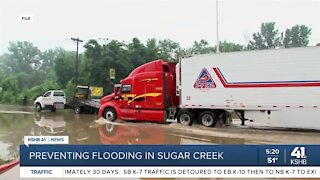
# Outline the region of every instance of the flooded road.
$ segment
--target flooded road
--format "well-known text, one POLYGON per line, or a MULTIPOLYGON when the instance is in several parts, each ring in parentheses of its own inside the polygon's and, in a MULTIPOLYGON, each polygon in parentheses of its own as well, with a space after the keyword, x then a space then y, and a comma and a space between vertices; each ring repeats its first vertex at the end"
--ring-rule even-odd
POLYGON ((194 125, 190 127, 183 126, 177 123, 165 124, 143 123, 139 123, 119 121, 112 123, 102 119, 98 119, 97 115, 87 114, 76 115, 70 110, 57 111, 56 113, 47 112, 37 113, 30 107, 0 105, 0 159, 5 161, 19 158, 19 145, 23 143, 24 136, 31 135, 41 136, 44 135, 62 135, 69 136, 69 140, 70 144, 320 144, 320 132, 310 132, 288 131, 251 129, 246 127, 234 126, 236 127, 206 128, 199 125, 194 125))
POLYGON ((183 126, 177 123, 163 124, 118 121, 114 123, 101 119, 92 114, 75 114, 70 110, 57 111, 56 113, 46 112, 39 113, 35 112, 32 107, 27 107, 0 105, 0 159, 5 160, 17 159, 19 152, 19 145, 23 143, 23 137, 29 135, 34 135, 38 136, 47 135, 68 135, 70 144, 320 144, 319 132, 307 132, 251 129, 242 127, 205 128, 200 125, 194 125, 190 127, 183 126))

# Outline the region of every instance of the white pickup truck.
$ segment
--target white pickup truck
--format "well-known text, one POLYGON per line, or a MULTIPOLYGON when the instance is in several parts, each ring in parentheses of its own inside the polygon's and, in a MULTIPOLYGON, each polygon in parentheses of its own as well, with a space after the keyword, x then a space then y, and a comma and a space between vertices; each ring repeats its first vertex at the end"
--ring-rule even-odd
POLYGON ((60 90, 51 90, 49 91, 48 91, 42 96, 37 97, 35 101, 34 102, 34 106, 36 110, 36 111, 41 112, 41 110, 46 109, 48 109, 55 113, 56 109, 64 109, 65 103, 66 105, 66 100, 64 91, 60 90))

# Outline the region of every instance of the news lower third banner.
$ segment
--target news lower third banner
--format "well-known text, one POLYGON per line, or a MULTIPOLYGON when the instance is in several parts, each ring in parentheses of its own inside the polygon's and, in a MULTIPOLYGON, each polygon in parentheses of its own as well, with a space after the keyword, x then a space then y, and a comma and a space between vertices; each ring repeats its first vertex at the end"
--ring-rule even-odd
POLYGON ((195 178, 226 177, 247 177, 258 178, 262 177, 297 178, 301 177, 310 178, 320 177, 320 145, 70 145, 60 144, 58 145, 20 145, 20 176, 23 177, 41 178, 46 177, 70 177, 87 178, 91 177, 128 178, 150 178, 159 177, 163 178, 186 177, 195 178))

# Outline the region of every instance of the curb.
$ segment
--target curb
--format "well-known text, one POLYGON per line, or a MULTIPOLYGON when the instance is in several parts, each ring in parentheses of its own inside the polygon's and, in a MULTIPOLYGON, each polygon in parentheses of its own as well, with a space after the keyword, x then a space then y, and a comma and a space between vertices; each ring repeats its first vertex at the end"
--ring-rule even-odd
POLYGON ((16 160, 14 160, 8 163, 1 165, 0 166, 0 174, 1 174, 12 168, 20 162, 18 159, 16 160))

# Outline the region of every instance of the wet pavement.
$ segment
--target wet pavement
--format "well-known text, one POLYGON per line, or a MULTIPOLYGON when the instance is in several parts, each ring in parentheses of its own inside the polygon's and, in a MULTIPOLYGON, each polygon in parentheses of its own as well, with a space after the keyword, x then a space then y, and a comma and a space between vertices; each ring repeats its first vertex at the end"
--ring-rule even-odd
POLYGON ((108 122, 103 119, 98 119, 97 115, 89 114, 84 114, 76 115, 70 110, 63 110, 52 113, 48 111, 39 113, 35 112, 32 107, 0 105, 0 159, 5 160, 10 160, 18 158, 19 154, 19 145, 23 143, 24 136, 31 135, 64 135, 69 136, 69 140, 70 144, 320 144, 319 132, 284 131, 276 130, 267 130, 253 129, 246 127, 237 126, 214 128, 206 128, 199 125, 195 125, 188 127, 175 123, 168 124, 140 123, 120 121, 114 123, 108 122))

